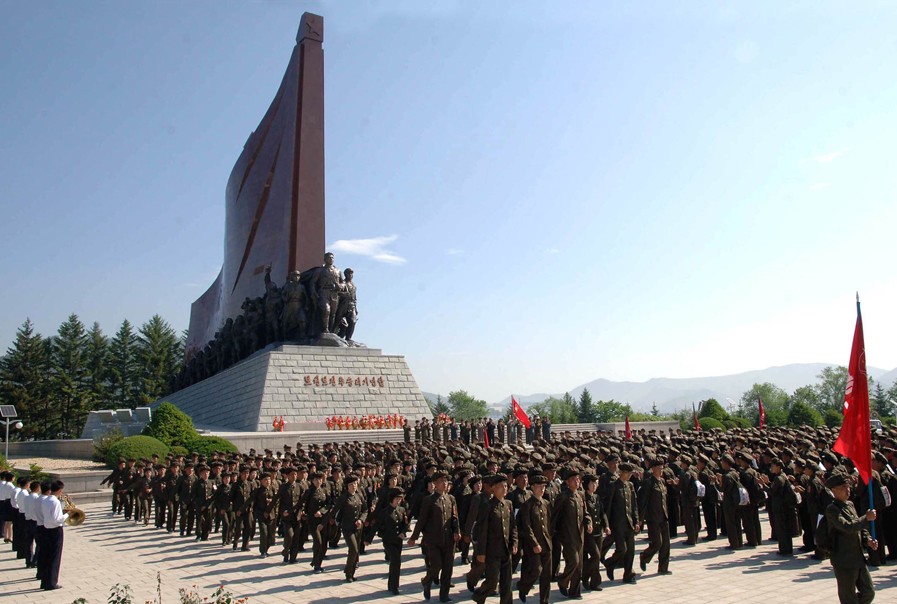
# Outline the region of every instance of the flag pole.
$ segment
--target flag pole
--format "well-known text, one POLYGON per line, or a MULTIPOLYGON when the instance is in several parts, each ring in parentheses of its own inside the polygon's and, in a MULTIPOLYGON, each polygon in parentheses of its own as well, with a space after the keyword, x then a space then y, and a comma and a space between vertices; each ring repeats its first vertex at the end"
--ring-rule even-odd
MULTIPOLYGON (((869 506, 869 509, 874 509, 874 503, 872 479, 871 471, 873 458, 872 456, 871 437, 870 439, 869 455, 870 463, 869 467, 870 471, 869 478, 867 482, 869 506)), ((875 520, 870 523, 870 532, 872 540, 876 540, 875 520)), ((861 312, 859 296, 857 291, 856 296, 857 314, 858 320, 861 320, 861 312)), ((871 425, 867 424, 866 428, 871 434, 871 425)), ((867 405, 869 404, 867 396, 867 405)))

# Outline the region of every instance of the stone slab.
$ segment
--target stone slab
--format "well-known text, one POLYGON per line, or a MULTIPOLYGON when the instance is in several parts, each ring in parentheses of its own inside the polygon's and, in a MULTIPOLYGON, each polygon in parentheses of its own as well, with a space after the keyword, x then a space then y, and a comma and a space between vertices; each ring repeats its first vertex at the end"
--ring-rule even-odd
POLYGON ((283 416, 287 430, 319 430, 325 427, 325 418, 334 415, 374 415, 401 414, 411 422, 430 416, 430 410, 403 356, 383 354, 379 349, 300 346, 287 344, 268 348, 205 380, 161 399, 153 404, 153 409, 164 400, 172 403, 190 415, 198 428, 216 431, 273 432, 273 419, 283 416))

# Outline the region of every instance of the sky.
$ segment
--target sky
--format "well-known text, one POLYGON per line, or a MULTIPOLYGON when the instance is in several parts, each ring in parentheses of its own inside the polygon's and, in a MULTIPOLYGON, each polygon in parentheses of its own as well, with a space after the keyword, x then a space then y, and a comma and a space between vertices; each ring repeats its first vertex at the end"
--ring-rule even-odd
POLYGON ((190 305, 214 280, 223 259, 224 187, 236 159, 276 93, 292 50, 303 11, 324 16, 327 241, 339 268, 353 267, 360 301, 356 340, 406 358, 422 390, 444 394, 461 388, 492 403, 512 393, 563 392, 597 378, 620 380, 720 375, 792 363, 821 362, 847 365, 856 315, 855 292, 861 294, 868 365, 897 368, 897 277, 894 270, 897 180, 892 142, 897 139, 897 38, 893 34, 897 6, 888 2, 398 2, 0 2, 0 216, 0 280, 3 290, 0 350, 8 348, 27 316, 46 337, 72 312, 112 335, 125 318, 138 325, 157 312, 179 331, 187 328, 190 305))

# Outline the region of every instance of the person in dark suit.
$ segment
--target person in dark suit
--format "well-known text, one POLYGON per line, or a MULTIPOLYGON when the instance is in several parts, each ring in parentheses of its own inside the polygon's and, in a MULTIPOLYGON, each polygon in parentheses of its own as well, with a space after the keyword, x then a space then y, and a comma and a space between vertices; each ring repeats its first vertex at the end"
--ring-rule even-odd
POLYGON ((347 583, 355 581, 354 575, 358 565, 359 555, 359 544, 361 539, 364 523, 367 519, 368 509, 364 498, 358 490, 359 478, 356 474, 349 474, 345 480, 345 489, 335 503, 333 508, 335 521, 340 528, 348 548, 346 565, 344 569, 347 583))
POLYGON ((472 599, 479 604, 483 604, 488 596, 495 592, 497 587, 501 604, 512 604, 512 557, 518 552, 518 537, 513 507, 510 501, 505 499, 508 489, 507 477, 501 473, 491 477, 490 481, 493 485, 493 496, 480 511, 476 529, 474 554, 478 562, 485 565, 485 577, 483 582, 473 593, 472 599))
POLYGON ((874 551, 878 549, 878 542, 870 537, 868 530, 870 523, 876 519, 877 514, 874 509, 868 510, 862 518, 857 515, 854 505, 850 500, 850 487, 849 478, 841 472, 835 472, 826 481, 826 486, 835 498, 825 510, 825 516, 832 539, 833 547, 831 561, 837 581, 839 601, 843 604, 869 604, 874 599, 874 587, 864 559, 864 544, 874 551))
POLYGON ((276 539, 277 513, 278 500, 277 498, 278 490, 272 483, 271 475, 264 473, 260 475, 260 484, 255 489, 252 496, 254 517, 257 519, 259 532, 259 551, 262 558, 267 558, 269 549, 276 539))
POLYGON ((672 574, 668 569, 670 554, 670 533, 668 525, 667 487, 664 475, 664 460, 657 458, 650 462, 650 475, 643 485, 639 493, 639 515, 646 522, 648 531, 649 545, 640 555, 640 568, 644 571, 656 552, 658 555, 658 574, 665 575, 672 574))
POLYGON ((606 560, 605 564, 609 580, 614 581, 614 569, 622 564, 624 568, 623 579, 625 583, 636 583, 636 578, 632 568, 634 557, 634 544, 635 536, 641 529, 641 524, 635 490, 629 480, 635 468, 628 462, 619 464, 619 478, 612 483, 607 513, 615 546, 614 554, 606 560))
POLYGON ((591 519, 586 512, 584 499, 580 491, 581 479, 580 471, 574 466, 566 471, 565 477, 566 489, 557 497, 552 517, 552 530, 558 537, 565 565, 558 579, 559 592, 568 598, 580 598, 582 572, 582 559, 585 534, 592 531, 591 519))
POLYGON ((778 549, 777 554, 784 557, 793 556, 792 526, 796 508, 796 496, 787 476, 783 472, 783 462, 778 458, 773 458, 770 462, 770 469, 772 476, 769 487, 769 496, 768 505, 771 525, 775 527, 778 549))
POLYGON ((388 504, 380 510, 374 524, 374 532, 381 536, 389 568, 387 587, 393 595, 400 595, 399 582, 401 567, 401 560, 402 544, 409 525, 407 511, 402 505, 405 493, 402 488, 391 488, 386 497, 388 504))
POLYGON ((720 459, 722 474, 717 477, 722 486, 722 509, 726 532, 729 543, 726 549, 737 550, 743 548, 743 543, 741 523, 741 513, 739 503, 740 499, 739 490, 741 486, 739 475, 735 467, 734 459, 728 454, 724 454, 720 459))
POLYGON ((323 572, 322 563, 327 550, 328 540, 327 529, 331 504, 329 493, 323 486, 324 476, 323 472, 315 472, 311 475, 311 485, 300 503, 309 523, 309 527, 313 540, 313 552, 311 564, 316 574, 323 572))
POLYGON ((587 513, 592 522, 593 532, 585 534, 583 564, 583 585, 588 589, 594 591, 602 591, 601 585, 600 563, 603 540, 610 533, 608 521, 601 498, 597 495, 598 483, 598 477, 590 474, 584 477, 583 482, 585 504, 587 513))
POLYGON ((56 480, 49 485, 49 496, 41 501, 41 515, 44 529, 43 537, 38 549, 38 555, 41 559, 38 568, 38 576, 42 590, 55 590, 61 588, 58 581, 62 555, 64 538, 64 526, 68 515, 62 512, 62 505, 59 497, 63 494, 64 485, 62 481, 56 480))
POLYGON ((421 581, 425 600, 430 600, 431 588, 433 581, 438 579, 440 591, 440 602, 451 602, 448 594, 451 584, 455 544, 460 540, 460 531, 457 507, 454 497, 446 493, 447 487, 447 476, 444 472, 436 471, 430 476, 435 491, 423 499, 419 519, 407 544, 413 548, 418 537, 423 534, 422 546, 426 548, 427 572, 421 581))
POLYGON ((250 467, 243 464, 240 468, 238 479, 231 487, 231 507, 234 513, 233 549, 236 550, 242 538, 241 551, 249 551, 249 542, 254 531, 252 511, 252 485, 249 481, 250 467))
POLYGON ((544 496, 548 479, 543 475, 535 475, 530 480, 532 496, 525 501, 518 515, 518 527, 519 548, 522 552, 522 568, 520 578, 517 585, 519 599, 526 603, 526 596, 538 580, 539 586, 539 604, 548 604, 552 574, 552 539, 550 503, 544 496))

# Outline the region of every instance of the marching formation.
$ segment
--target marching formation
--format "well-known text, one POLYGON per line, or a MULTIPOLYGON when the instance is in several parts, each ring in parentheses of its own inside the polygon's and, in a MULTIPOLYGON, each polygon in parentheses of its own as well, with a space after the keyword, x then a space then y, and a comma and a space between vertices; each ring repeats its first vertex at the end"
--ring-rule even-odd
POLYGON ((800 550, 820 560, 830 557, 837 575, 859 586, 861 602, 872 601, 864 550, 872 567, 897 557, 897 521, 891 501, 897 494, 896 431, 877 436, 871 503, 857 479, 853 463, 830 450, 837 434, 828 428, 804 430, 746 430, 634 434, 629 439, 607 433, 552 434, 552 440, 534 439, 533 446, 464 444, 461 440, 310 445, 257 454, 144 460, 123 460, 106 480, 113 486, 113 514, 202 542, 213 538, 233 550, 248 551, 253 543, 262 559, 275 554, 283 564, 297 564, 303 551, 310 572, 321 573, 329 550, 344 541, 347 549, 342 567, 346 582, 354 581, 359 558, 379 535, 389 566, 388 591, 400 594, 402 547, 419 547, 427 569, 419 584, 424 600, 450 601, 456 567, 461 562, 470 597, 478 603, 498 594, 501 602, 534 598, 547 603, 553 584, 565 598, 580 599, 583 590, 600 591, 604 579, 632 584, 656 562, 658 575, 671 575, 670 541, 681 537, 684 546, 725 538, 725 549, 755 548, 765 541, 775 541, 779 556, 794 556, 793 540, 801 538, 800 550), (843 534, 856 536, 856 552, 843 555, 843 534), (647 546, 637 552, 636 535, 647 531, 647 546), (768 510, 769 527, 761 526, 759 511, 768 510), (862 532, 873 525, 882 544, 862 532))

